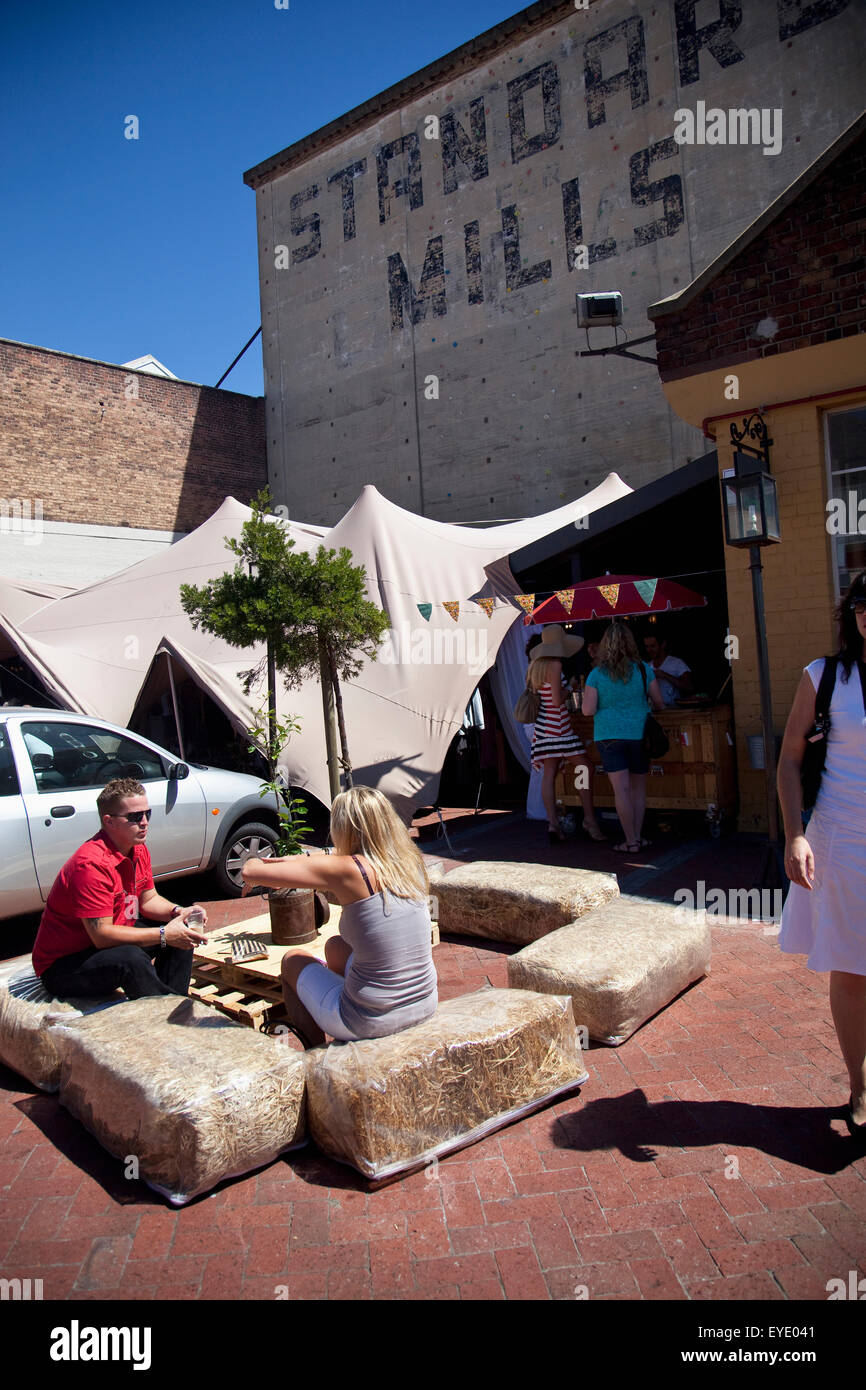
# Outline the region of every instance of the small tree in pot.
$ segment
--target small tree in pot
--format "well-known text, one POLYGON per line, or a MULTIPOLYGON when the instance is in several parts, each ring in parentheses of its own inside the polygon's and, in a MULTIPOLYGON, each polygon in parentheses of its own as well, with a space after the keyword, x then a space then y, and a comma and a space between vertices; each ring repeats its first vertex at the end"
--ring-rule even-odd
MULTIPOLYGON (((249 751, 263 754, 268 764, 271 779, 263 783, 260 797, 272 795, 276 800, 279 828, 275 857, 280 858, 304 853, 304 840, 312 831, 304 819, 308 811, 304 800, 294 796, 283 768, 277 765, 280 753, 292 734, 300 731, 300 721, 291 717, 271 723, 266 707, 258 712, 257 721, 248 731, 254 742, 249 745, 249 751)), ((276 945, 303 945, 315 939, 318 927, 327 917, 323 908, 317 906, 315 893, 309 889, 284 888, 267 890, 263 895, 268 898, 272 939, 276 945)))

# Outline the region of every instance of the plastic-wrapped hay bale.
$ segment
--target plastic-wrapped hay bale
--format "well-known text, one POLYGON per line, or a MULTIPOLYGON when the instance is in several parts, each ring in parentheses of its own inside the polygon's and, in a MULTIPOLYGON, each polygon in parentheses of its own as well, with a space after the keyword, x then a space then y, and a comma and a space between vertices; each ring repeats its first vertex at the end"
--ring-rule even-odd
POLYGON ((62 1063, 60 1100, 116 1158, 137 1157, 140 1178, 175 1204, 182 1204, 220 1182, 268 1164, 281 1153, 305 1143, 304 1089, 305 1057, 193 1001, 172 995, 128 1001, 109 1014, 56 1023, 52 1030, 62 1063))
POLYGON ((709 970, 711 945, 710 928, 702 913, 692 913, 663 904, 619 898, 579 922, 560 929, 507 959, 508 981, 511 988, 571 995, 575 1024, 586 1028, 591 1038, 616 1046, 626 1040, 635 1030, 709 970))
POLYGON ((308 1118, 311 1137, 325 1153, 375 1179, 386 1178, 468 1144, 588 1080, 568 999, 506 990, 486 989, 442 1003, 432 1019, 388 1037, 336 1045, 309 1054, 307 1077, 308 1118))
POLYGON ((462 865, 434 881, 431 889, 438 900, 440 932, 474 935, 525 945, 585 915, 618 895, 619 889, 615 875, 572 868, 565 866, 480 861, 462 865))
POLYGON ((21 957, 4 964, 0 971, 0 1061, 46 1092, 57 1091, 60 1083, 60 1059, 53 1041, 49 1024, 61 1016, 78 1017, 82 1014, 106 1007, 110 1000, 76 1000, 74 1004, 54 999, 33 971, 30 957, 21 957))

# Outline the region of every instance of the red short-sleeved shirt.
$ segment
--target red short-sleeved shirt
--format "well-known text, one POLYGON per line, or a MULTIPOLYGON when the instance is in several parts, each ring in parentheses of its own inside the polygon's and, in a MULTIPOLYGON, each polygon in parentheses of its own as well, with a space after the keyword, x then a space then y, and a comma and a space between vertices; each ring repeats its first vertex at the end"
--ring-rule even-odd
POLYGON ((116 848, 101 830, 78 849, 62 868, 50 890, 32 953, 34 972, 40 975, 58 959, 92 947, 93 943, 82 922, 83 918, 111 917, 113 924, 133 925, 138 916, 140 897, 154 885, 150 855, 146 845, 135 844, 129 856, 116 848))

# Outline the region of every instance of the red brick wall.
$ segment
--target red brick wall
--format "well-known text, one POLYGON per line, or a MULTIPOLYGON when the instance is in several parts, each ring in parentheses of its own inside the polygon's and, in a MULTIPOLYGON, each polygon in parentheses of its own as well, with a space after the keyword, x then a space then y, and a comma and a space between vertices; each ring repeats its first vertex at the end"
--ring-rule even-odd
POLYGON ((780 216, 685 308, 655 321, 659 368, 663 379, 684 371, 695 372, 720 364, 731 365, 866 332, 866 209, 863 202, 866 185, 866 137, 862 137, 837 158, 780 216), (769 341, 752 336, 757 323, 770 316, 780 325, 774 338, 769 341))
POLYGON ((246 503, 268 481, 263 398, 179 382, 0 339, 0 450, 3 496, 42 500, 44 520, 187 531, 202 523, 229 494, 246 503))

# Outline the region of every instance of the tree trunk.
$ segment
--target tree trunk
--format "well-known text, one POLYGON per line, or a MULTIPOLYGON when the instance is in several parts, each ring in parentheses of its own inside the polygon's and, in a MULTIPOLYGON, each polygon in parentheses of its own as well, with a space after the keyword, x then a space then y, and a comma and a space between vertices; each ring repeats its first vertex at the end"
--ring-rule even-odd
POLYGON ((320 684, 322 692, 327 762, 331 800, 340 793, 339 760, 337 748, 337 731, 335 717, 333 684, 331 678, 331 667, 324 639, 319 637, 320 684))
POLYGON ((346 787, 351 788, 353 784, 351 761, 348 748, 340 683, 330 647, 326 646, 336 706, 342 756, 341 761, 346 780, 346 787))
POLYGON ((272 642, 268 641, 267 646, 267 683, 268 705, 268 755, 269 775, 271 780, 275 782, 276 774, 276 768, 280 750, 275 748, 277 714, 276 707, 276 673, 274 648, 272 642))

